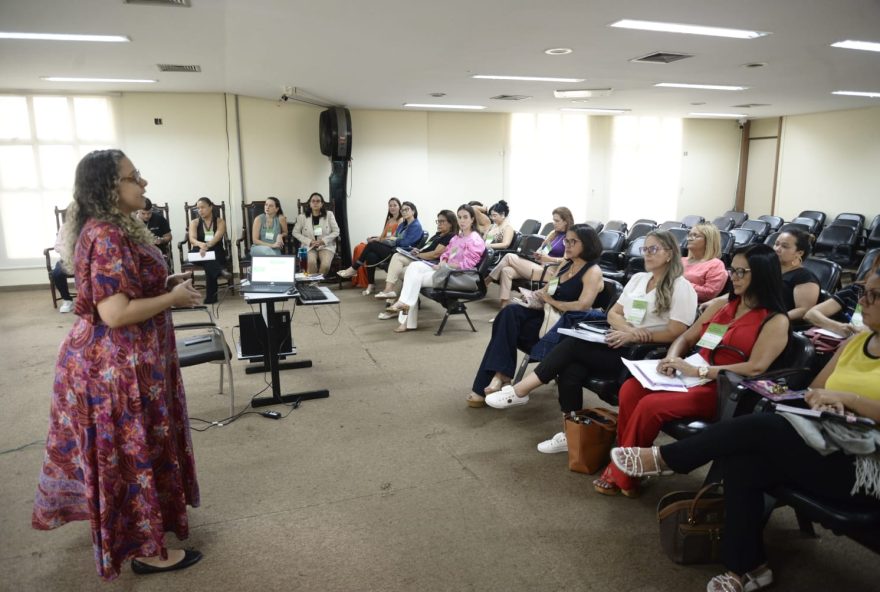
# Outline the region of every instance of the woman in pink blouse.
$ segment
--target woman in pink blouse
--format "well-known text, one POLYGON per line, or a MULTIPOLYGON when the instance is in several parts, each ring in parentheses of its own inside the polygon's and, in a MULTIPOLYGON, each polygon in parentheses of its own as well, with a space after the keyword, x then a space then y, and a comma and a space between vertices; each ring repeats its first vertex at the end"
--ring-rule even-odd
POLYGON ((720 233, 714 225, 707 223, 694 225, 689 232, 687 238, 687 244, 688 256, 682 259, 684 270, 684 276, 692 285, 697 294, 699 303, 705 302, 719 295, 726 283, 728 278, 724 262, 719 258, 721 254, 720 233))
POLYGON ((475 269, 487 246, 474 227, 475 212, 472 206, 464 204, 457 209, 457 218, 459 225, 459 233, 453 238, 440 258, 439 266, 426 262, 415 262, 407 267, 398 301, 386 309, 387 312, 398 313, 400 325, 394 331, 400 333, 417 328, 418 318, 418 307, 416 306, 421 288, 433 285, 434 272, 443 267, 455 269, 475 269))

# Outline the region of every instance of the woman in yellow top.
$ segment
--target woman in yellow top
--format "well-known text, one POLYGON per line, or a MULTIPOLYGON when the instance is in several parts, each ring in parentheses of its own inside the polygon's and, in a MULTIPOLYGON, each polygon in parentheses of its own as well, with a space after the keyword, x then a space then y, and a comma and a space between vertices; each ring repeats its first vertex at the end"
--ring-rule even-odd
MULTIPOLYGON (((388 202, 387 212, 384 226, 380 235, 367 237, 366 241, 362 242, 355 246, 352 257, 352 261, 357 261, 360 257, 369 242, 388 239, 394 235, 398 225, 402 221, 401 206, 401 201, 395 197, 391 197, 388 202)), ((364 267, 359 267, 356 275, 352 278, 352 282, 355 287, 366 288, 369 284, 367 276, 367 269, 364 267)))
MULTIPOLYGON (((816 421, 792 414, 755 413, 715 424, 700 434, 665 446, 648 448, 614 448, 611 459, 623 472, 635 477, 671 472, 686 473, 715 459, 723 459, 725 508, 724 535, 722 539, 722 562, 728 571, 709 581, 708 590, 740 592, 758 590, 773 583, 773 575, 767 564, 761 538, 764 521, 764 492, 778 486, 790 486, 823 499, 880 509, 880 452, 871 433, 826 420, 816 421), (857 450, 848 445, 852 440, 865 447, 857 450)), ((842 347, 814 380, 805 398, 811 408, 822 411, 849 412, 880 422, 880 274, 874 273, 867 282, 859 299, 868 331, 855 335, 842 347)))

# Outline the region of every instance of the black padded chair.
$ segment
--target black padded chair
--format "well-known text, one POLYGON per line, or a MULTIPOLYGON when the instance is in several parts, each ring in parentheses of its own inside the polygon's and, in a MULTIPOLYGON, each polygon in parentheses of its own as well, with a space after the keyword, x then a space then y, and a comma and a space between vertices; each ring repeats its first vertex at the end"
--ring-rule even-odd
POLYGON ((517 253, 520 244, 524 236, 516 230, 510 244, 507 249, 493 249, 493 261, 490 262, 490 268, 495 266, 504 255, 511 253, 517 253))
POLYGON ((815 236, 821 231, 824 225, 818 219, 802 216, 791 219, 790 223, 794 224, 798 224, 806 226, 808 231, 815 236))
POLYGON ((463 314, 468 322, 473 332, 477 332, 467 312, 466 303, 482 299, 486 296, 487 287, 485 279, 489 272, 489 262, 492 256, 491 250, 486 248, 475 270, 452 270, 443 285, 439 287, 425 287, 421 289, 420 294, 439 303, 446 311, 442 321, 435 335, 440 336, 450 316, 456 314, 463 314), (457 290, 448 287, 449 278, 454 275, 471 275, 474 279, 477 287, 473 290, 457 290))
POLYGON ((782 217, 771 215, 762 215, 758 217, 758 220, 765 221, 770 225, 770 232, 777 232, 784 223, 784 219, 782 217))
POLYGON ((539 234, 543 235, 545 237, 549 235, 554 229, 554 223, 552 222, 548 222, 548 223, 544 225, 539 234))
POLYGON ((601 221, 595 220, 587 220, 582 223, 594 229, 598 233, 603 230, 604 225, 601 221))
POLYGON ((813 256, 828 259, 846 267, 853 265, 857 248, 858 236, 857 229, 852 226, 833 223, 821 231, 813 246, 813 256))
MULTIPOLYGON (((224 385, 224 364, 229 372, 230 393, 229 416, 235 415, 234 383, 231 364, 232 354, 223 332, 217 325, 208 306, 198 306, 189 308, 177 308, 171 309, 173 318, 189 313, 204 313, 209 317, 207 321, 181 323, 175 322, 174 327, 178 356, 181 368, 185 368, 206 363, 215 363, 220 365, 220 374, 219 393, 223 395, 224 385), (201 331, 200 335, 193 335, 190 331, 201 331)), ((194 389, 192 385, 186 388, 190 399, 193 397, 194 389)))
POLYGON ((694 215, 688 215, 683 218, 681 222, 685 227, 690 228, 698 224, 705 222, 704 216, 694 215))
POLYGON ((729 210, 721 215, 724 217, 728 217, 734 220, 735 226, 733 227, 738 227, 742 225, 742 223, 749 219, 749 215, 745 212, 741 212, 733 210, 729 210))
POLYGON ((634 223, 634 225, 639 224, 648 224, 652 226, 653 227, 657 227, 657 223, 655 220, 649 219, 637 219, 634 223))
MULTIPOLYGON (((50 291, 53 303, 53 308, 57 308, 57 302, 62 298, 58 295, 53 278, 53 274, 54 264, 52 260, 52 254, 55 250, 54 246, 43 249, 43 251, 48 278, 50 291)), ((54 211, 56 226, 56 235, 60 230, 61 226, 65 221, 67 209, 55 206, 54 211)), ((71 290, 71 296, 75 299, 76 295, 74 290, 71 290)), ((72 279, 74 275, 66 274, 68 279, 72 279)))
POLYGON ((755 233, 755 242, 763 242, 770 233, 771 229, 769 222, 762 220, 746 220, 741 226, 740 228, 751 230, 755 233))
POLYGON ((666 221, 658 225, 658 229, 662 230, 679 229, 686 228, 686 225, 681 222, 677 221, 666 221))
POLYGON ((537 234, 541 228, 541 224, 539 221, 532 219, 526 219, 522 224, 519 230, 520 234, 523 235, 537 234))
MULTIPOLYGON (((812 234, 811 224, 805 223, 800 223, 792 221, 784 224, 780 228, 779 233, 787 232, 792 229, 796 229, 812 234)), ((801 219, 804 220, 810 220, 808 219, 801 219)))
POLYGON ((630 229, 626 241, 627 245, 629 245, 638 238, 643 237, 656 228, 656 225, 643 222, 636 222, 630 229))
POLYGON ((868 251, 863 258, 859 267, 855 275, 855 280, 863 280, 873 265, 875 260, 880 254, 880 248, 875 248, 868 251))
POLYGON ((680 251, 684 254, 686 254, 687 246, 687 236, 690 231, 688 228, 682 227, 674 227, 666 229, 669 232, 677 239, 680 251))
POLYGON ((819 281, 820 288, 830 294, 832 294, 840 288, 840 282, 842 270, 840 265, 830 260, 813 257, 808 257, 803 262, 803 266, 814 274, 819 281))
POLYGON ((839 224, 852 226, 856 228, 857 234, 861 234, 864 229, 865 223, 865 216, 858 213, 841 213, 836 216, 831 225, 839 224))
POLYGON ((774 247, 777 239, 781 231, 771 232, 764 241, 765 244, 769 246, 774 247))
POLYGON ((720 239, 720 245, 721 253, 719 257, 728 267, 731 262, 735 245, 735 240, 733 235, 727 231, 719 231, 720 239))
POLYGON ((874 225, 874 226, 866 236, 865 243, 865 248, 869 250, 880 247, 880 224, 874 225))
POLYGON ((603 275, 605 278, 612 279, 621 283, 625 284, 634 274, 644 270, 644 258, 640 250, 644 245, 646 238, 645 236, 640 236, 627 245, 618 264, 619 271, 603 270, 603 275))
POLYGON ((603 271, 619 271, 621 268, 622 255, 626 242, 626 238, 623 233, 609 230, 604 230, 597 235, 602 246, 602 252, 600 256, 599 264, 603 271))
POLYGON ((715 218, 712 222, 719 230, 726 231, 730 231, 735 227, 735 223, 734 219, 728 216, 721 216, 715 218))
POLYGON ((626 222, 619 220, 610 220, 604 225, 604 230, 611 230, 615 231, 620 232, 625 235, 628 233, 628 226, 626 222))
POLYGON ((730 232, 734 240, 734 250, 751 244, 758 241, 754 231, 746 228, 739 227, 731 230, 730 232))
POLYGON ((818 234, 822 229, 825 225, 827 217, 825 213, 820 211, 810 210, 805 210, 800 213, 795 220, 798 218, 808 218, 813 220, 817 223, 816 228, 814 234, 818 234))

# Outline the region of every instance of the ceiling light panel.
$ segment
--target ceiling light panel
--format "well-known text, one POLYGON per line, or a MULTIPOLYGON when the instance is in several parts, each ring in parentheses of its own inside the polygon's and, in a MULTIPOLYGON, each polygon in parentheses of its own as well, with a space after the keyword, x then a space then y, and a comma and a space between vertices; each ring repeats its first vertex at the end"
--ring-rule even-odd
POLYGON ((155 83, 159 81, 153 79, 137 79, 115 78, 76 77, 41 77, 41 80, 52 82, 83 82, 106 83, 155 83))
POLYGON ((601 89, 584 89, 562 90, 554 90, 554 98, 565 99, 578 99, 602 97, 606 97, 611 95, 614 90, 610 88, 605 88, 601 89))
POLYGON ((65 41, 92 42, 129 42, 130 38, 126 36, 116 35, 98 35, 76 34, 40 33, 17 32, 0 32, 0 39, 21 40, 65 41))
POLYGON ((736 113, 727 113, 705 112, 693 112, 688 114, 689 116, 700 117, 728 118, 743 118, 747 115, 736 113))
POLYGON ((627 19, 623 19, 609 25, 611 27, 650 31, 709 36, 742 39, 753 39, 766 36, 771 33, 765 32, 708 26, 627 19))
POLYGON ((711 90, 738 91, 745 90, 749 87, 739 86, 702 84, 678 83, 672 83, 665 82, 661 83, 654 84, 655 87, 676 88, 696 89, 703 90, 711 90))
POLYGON ((832 47, 851 49, 869 51, 880 52, 880 43, 876 42, 846 40, 831 44, 832 47))
POLYGON ((880 98, 880 92, 856 91, 846 91, 840 90, 838 91, 834 91, 831 93, 835 95, 852 96, 864 97, 873 98, 880 98))
POLYGON ((473 75, 472 78, 477 79, 503 80, 524 81, 549 82, 563 82, 570 83, 583 82, 584 78, 571 78, 549 77, 525 76, 501 75, 473 75))
POLYGON ((631 111, 628 109, 618 109, 596 108, 562 108, 559 110, 566 112, 581 112, 599 114, 621 114, 631 111))

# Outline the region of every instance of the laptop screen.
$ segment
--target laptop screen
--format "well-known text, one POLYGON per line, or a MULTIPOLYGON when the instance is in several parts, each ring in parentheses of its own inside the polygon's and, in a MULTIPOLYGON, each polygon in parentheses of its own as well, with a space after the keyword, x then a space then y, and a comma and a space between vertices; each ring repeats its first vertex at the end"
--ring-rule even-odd
POLYGON ((292 256, 255 256, 252 258, 251 277, 251 282, 270 283, 280 283, 291 284, 294 282, 296 257, 292 256))

